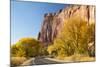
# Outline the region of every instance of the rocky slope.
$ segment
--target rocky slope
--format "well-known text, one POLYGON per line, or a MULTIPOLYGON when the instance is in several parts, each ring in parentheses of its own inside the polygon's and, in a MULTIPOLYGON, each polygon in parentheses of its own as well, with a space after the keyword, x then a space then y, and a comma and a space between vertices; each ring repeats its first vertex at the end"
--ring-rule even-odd
POLYGON ((56 38, 63 26, 65 19, 66 21, 69 17, 70 18, 74 16, 78 16, 82 19, 83 19, 89 23, 90 24, 95 22, 95 6, 90 5, 92 6, 86 5, 73 5, 71 6, 70 6, 60 10, 56 13, 47 13, 44 15, 44 19, 43 23, 41 27, 41 29, 38 36, 38 40, 43 43, 47 46, 49 44, 53 43, 54 38, 56 38))

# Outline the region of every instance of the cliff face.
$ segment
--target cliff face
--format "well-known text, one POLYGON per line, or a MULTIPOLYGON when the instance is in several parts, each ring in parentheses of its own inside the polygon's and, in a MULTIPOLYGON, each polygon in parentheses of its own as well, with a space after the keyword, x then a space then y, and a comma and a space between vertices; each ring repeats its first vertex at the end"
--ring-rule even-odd
POLYGON ((59 10, 59 12, 55 13, 48 13, 44 15, 44 20, 40 31, 38 36, 38 40, 43 43, 47 46, 49 44, 53 43, 54 37, 55 39, 60 32, 62 28, 65 21, 66 20, 69 18, 73 17, 74 16, 78 16, 82 19, 83 19, 89 23, 90 24, 95 22, 95 6, 81 5, 83 6, 77 5, 72 5, 72 6, 64 8, 64 9, 59 10))

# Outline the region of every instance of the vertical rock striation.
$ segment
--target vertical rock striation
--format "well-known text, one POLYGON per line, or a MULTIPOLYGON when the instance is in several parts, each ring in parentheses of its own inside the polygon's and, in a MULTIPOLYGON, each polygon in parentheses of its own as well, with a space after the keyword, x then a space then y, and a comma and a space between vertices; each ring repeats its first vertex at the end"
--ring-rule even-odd
POLYGON ((44 19, 43 23, 41 27, 41 29, 38 36, 38 40, 43 43, 47 46, 52 43, 53 43, 54 39, 55 39, 62 29, 62 28, 64 24, 66 19, 67 20, 69 18, 73 17, 74 16, 78 16, 82 19, 83 19, 89 23, 89 24, 94 23, 95 23, 95 6, 91 5, 92 6, 86 5, 71 5, 73 6, 66 7, 63 9, 59 10, 59 12, 55 13, 48 13, 44 15, 44 19))

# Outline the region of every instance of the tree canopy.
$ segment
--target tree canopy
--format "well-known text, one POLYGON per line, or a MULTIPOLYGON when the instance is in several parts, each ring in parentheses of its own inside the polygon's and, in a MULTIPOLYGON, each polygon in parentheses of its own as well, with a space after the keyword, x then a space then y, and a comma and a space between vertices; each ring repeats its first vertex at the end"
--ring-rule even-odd
POLYGON ((42 47, 39 42, 40 41, 38 41, 33 38, 23 38, 21 39, 15 44, 11 46, 11 55, 14 56, 22 57, 20 56, 25 57, 23 56, 28 57, 34 57, 40 54, 40 48, 42 48, 42 47))
POLYGON ((95 33, 95 26, 94 28, 95 24, 88 24, 90 23, 84 20, 79 17, 73 17, 71 18, 70 18, 66 20, 65 21, 62 29, 61 32, 54 41, 54 43, 48 47, 48 50, 49 54, 53 54, 51 53, 55 52, 57 56, 62 55, 71 56, 69 55, 77 54, 81 54, 88 55, 88 43, 90 42, 94 42, 95 38, 94 40, 95 36, 94 37, 95 33))

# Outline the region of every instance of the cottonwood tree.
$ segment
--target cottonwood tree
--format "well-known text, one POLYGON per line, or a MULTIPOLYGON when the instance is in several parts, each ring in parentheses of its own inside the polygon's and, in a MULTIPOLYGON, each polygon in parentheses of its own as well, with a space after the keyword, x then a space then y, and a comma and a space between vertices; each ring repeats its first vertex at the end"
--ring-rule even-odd
POLYGON ((49 48, 48 46, 49 51, 48 49, 49 53, 51 53, 55 51, 57 55, 64 55, 62 54, 69 56, 75 54, 83 54, 88 55, 88 44, 90 40, 94 40, 94 35, 93 37, 94 33, 95 32, 91 29, 93 28, 94 30, 93 26, 91 27, 92 26, 87 24, 89 23, 79 17, 72 17, 70 18, 66 20, 65 19, 64 25, 61 32, 58 36, 54 41, 53 46, 52 44, 49 48), (49 49, 51 48, 52 45, 52 48, 53 49, 49 49))
POLYGON ((25 57, 23 56, 28 57, 34 57, 39 55, 40 53, 40 48, 41 46, 39 42, 33 38, 24 38, 20 39, 15 45, 12 45, 11 50, 11 54, 14 56, 21 57, 25 57))

